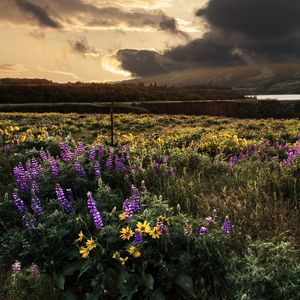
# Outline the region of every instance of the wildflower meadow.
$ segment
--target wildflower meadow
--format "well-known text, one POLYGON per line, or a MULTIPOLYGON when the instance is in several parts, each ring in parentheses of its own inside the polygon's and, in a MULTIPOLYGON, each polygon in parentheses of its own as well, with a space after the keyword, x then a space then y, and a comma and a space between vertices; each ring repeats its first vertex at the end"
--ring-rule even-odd
POLYGON ((267 119, 263 120, 184 116, 164 116, 123 114, 115 115, 114 144, 111 144, 109 115, 2 113, 0 117, 0 299, 72 299, 94 300, 101 299, 207 299, 300 300, 300 121, 295 119, 285 120, 267 119))

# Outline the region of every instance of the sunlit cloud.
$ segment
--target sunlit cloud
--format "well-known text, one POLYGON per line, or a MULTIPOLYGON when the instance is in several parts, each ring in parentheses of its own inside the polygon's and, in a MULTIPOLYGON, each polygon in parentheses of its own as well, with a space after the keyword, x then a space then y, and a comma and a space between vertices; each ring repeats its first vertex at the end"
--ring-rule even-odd
POLYGON ((130 72, 122 69, 122 66, 120 62, 116 57, 116 53, 114 52, 115 53, 105 55, 102 59, 102 68, 112 73, 124 76, 125 77, 131 77, 132 75, 130 72))

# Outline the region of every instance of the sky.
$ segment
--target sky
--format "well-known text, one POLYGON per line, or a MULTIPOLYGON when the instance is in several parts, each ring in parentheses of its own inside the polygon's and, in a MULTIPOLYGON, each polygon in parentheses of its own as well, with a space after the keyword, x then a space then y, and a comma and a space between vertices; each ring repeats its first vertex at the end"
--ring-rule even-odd
POLYGON ((59 82, 82 81, 107 82, 128 79, 134 76, 130 70, 125 70, 122 66, 122 62, 117 59, 117 53, 126 49, 133 49, 137 51, 148 50, 162 53, 172 47, 183 45, 202 34, 205 30, 204 26, 194 14, 207 0, 115 0, 0 0, 0 77, 45 78, 59 82))
POLYGON ((288 66, 298 64, 300 55, 300 0, 113 0, 0 0, 0 77, 44 78, 59 82, 80 81, 107 82, 161 75, 167 75, 176 72, 196 71, 203 69, 253 67, 257 65, 273 65, 288 66))

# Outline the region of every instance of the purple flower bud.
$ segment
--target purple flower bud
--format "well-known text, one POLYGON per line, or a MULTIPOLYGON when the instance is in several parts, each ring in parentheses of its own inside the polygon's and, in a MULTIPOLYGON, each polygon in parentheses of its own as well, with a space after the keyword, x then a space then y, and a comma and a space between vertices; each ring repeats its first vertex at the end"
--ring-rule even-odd
POLYGON ((174 175, 174 171, 173 167, 169 167, 167 171, 168 176, 170 176, 170 177, 174 175))
POLYGON ((225 234, 230 234, 231 230, 232 230, 232 226, 230 221, 229 220, 228 216, 226 216, 225 220, 222 227, 225 234))
POLYGON ((76 149, 75 149, 74 153, 76 156, 80 156, 85 154, 85 147, 83 143, 81 142, 79 142, 76 149))
POLYGON ((13 196, 13 200, 15 205, 20 213, 23 215, 27 212, 27 209, 25 203, 19 198, 18 194, 18 190, 16 189, 14 189, 13 196))
POLYGON ((135 230, 134 238, 134 242, 137 246, 138 245, 143 243, 143 237, 140 231, 139 230, 135 230))
POLYGON ((33 188, 32 190, 32 194, 31 207, 32 209, 35 214, 39 215, 43 214, 43 210, 41 206, 41 203, 39 198, 36 194, 33 188))
POLYGON ((108 156, 106 160, 106 163, 105 164, 107 169, 111 169, 113 165, 113 162, 112 157, 108 156))
POLYGON ((50 167, 51 174, 54 178, 58 177, 59 173, 58 165, 55 159, 51 156, 49 159, 50 167))
POLYGON ((14 277, 21 274, 22 273, 22 269, 21 262, 17 260, 15 260, 15 261, 12 265, 12 272, 14 277))
POLYGON ((90 147, 89 155, 89 159, 90 161, 94 161, 95 160, 96 152, 95 147, 93 146, 90 147))
POLYGON ((87 176, 86 175, 86 174, 82 167, 78 161, 76 161, 74 162, 74 166, 75 172, 76 172, 78 176, 83 177, 87 176))
POLYGON ((39 277, 40 276, 40 272, 38 266, 36 264, 32 263, 31 268, 31 275, 33 279, 34 277, 34 279, 39 277))
POLYGON ((97 160, 95 163, 95 176, 97 177, 101 177, 101 169, 100 164, 97 160))
POLYGON ((205 235, 207 232, 207 228, 205 227, 200 227, 199 230, 199 234, 201 235, 205 235))
POLYGON ((73 209, 72 205, 70 203, 66 198, 63 190, 59 184, 57 184, 56 187, 55 192, 56 190, 56 195, 62 209, 67 212, 71 212, 73 209))
POLYGON ((104 146, 103 145, 99 145, 98 148, 98 152, 100 157, 104 156, 105 150, 104 151, 104 146))
POLYGON ((44 150, 40 150, 39 154, 42 161, 46 161, 48 158, 47 154, 44 150))
POLYGON ((160 164, 158 162, 154 161, 154 170, 156 174, 160 174, 160 164))
POLYGON ((36 229, 36 222, 35 220, 31 214, 27 212, 22 218, 23 222, 24 222, 25 226, 28 230, 32 230, 36 229))
POLYGON ((62 159, 62 160, 67 161, 73 161, 73 157, 69 147, 68 146, 65 142, 61 141, 62 142, 59 142, 60 151, 60 155, 62 159))
POLYGON ((94 224, 96 228, 96 229, 100 229, 104 227, 101 215, 96 206, 96 201, 94 200, 91 192, 88 192, 87 195, 88 199, 87 200, 87 205, 91 216, 93 220, 94 224))

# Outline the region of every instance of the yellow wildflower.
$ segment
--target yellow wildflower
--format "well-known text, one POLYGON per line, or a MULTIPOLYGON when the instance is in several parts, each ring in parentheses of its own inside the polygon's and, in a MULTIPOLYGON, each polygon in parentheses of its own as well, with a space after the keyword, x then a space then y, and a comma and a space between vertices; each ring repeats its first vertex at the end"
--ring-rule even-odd
POLYGON ((126 220, 126 214, 127 213, 123 212, 119 214, 119 218, 121 221, 126 220))
POLYGON ((113 254, 112 258, 117 259, 119 260, 120 258, 120 252, 119 251, 115 251, 113 254))
POLYGON ((140 257, 141 255, 141 253, 136 246, 133 245, 127 250, 129 253, 130 254, 136 258, 140 257))
POLYGON ((165 225, 169 225, 169 218, 167 218, 164 216, 160 216, 158 219, 158 221, 165 225))
POLYGON ((162 233, 160 231, 158 226, 154 226, 153 228, 149 233, 150 236, 154 239, 160 238, 160 237, 162 233))
POLYGON ((127 226, 126 228, 122 228, 120 231, 120 238, 124 240, 127 240, 125 239, 129 240, 134 234, 134 232, 127 226))
POLYGON ((84 235, 82 231, 80 231, 77 240, 76 238, 76 242, 81 242, 85 236, 84 235))
POLYGON ((80 246, 80 251, 79 251, 82 256, 82 258, 86 258, 85 259, 89 257, 89 251, 91 251, 87 248, 82 246, 81 248, 80 246))
POLYGON ((151 229, 150 224, 146 221, 143 222, 145 223, 138 222, 136 226, 137 227, 137 231, 138 230, 142 233, 149 233, 151 229))
POLYGON ((94 240, 92 239, 94 238, 91 238, 87 240, 86 245, 86 246, 89 250, 89 251, 93 249, 94 248, 96 248, 96 244, 94 240))
POLYGON ((124 266, 126 262, 128 259, 128 257, 123 258, 121 257, 120 256, 119 260, 123 266, 124 266))

